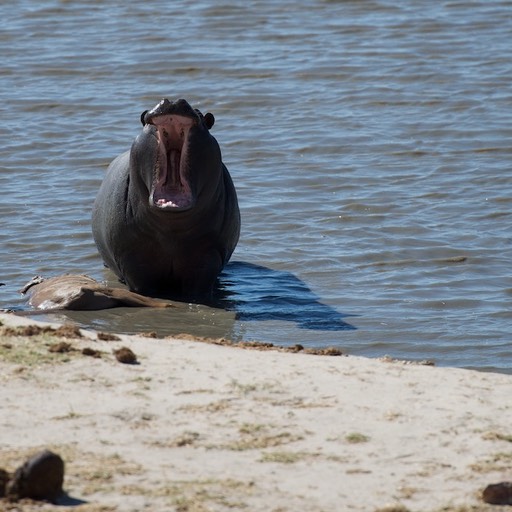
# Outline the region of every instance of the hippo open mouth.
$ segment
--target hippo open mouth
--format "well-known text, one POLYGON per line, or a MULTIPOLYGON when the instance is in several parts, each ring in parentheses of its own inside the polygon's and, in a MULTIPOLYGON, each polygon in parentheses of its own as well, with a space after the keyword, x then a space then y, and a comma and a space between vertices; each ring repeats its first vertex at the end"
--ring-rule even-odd
POLYGON ((156 135, 158 143, 158 154, 154 172, 150 196, 150 203, 161 209, 176 209, 183 210, 191 208, 194 202, 194 198, 188 178, 187 152, 188 146, 188 135, 191 127, 195 124, 195 120, 181 115, 166 114, 150 118, 150 122, 156 127, 156 135))
POLYGON ((189 145, 189 133, 192 127, 201 123, 202 115, 191 107, 186 100, 181 99, 175 102, 164 99, 150 111, 144 112, 141 117, 142 124, 153 124, 156 129, 155 135, 158 142, 158 151, 150 194, 150 204, 160 209, 179 210, 186 210, 194 206, 195 198, 190 183, 188 155, 189 145))

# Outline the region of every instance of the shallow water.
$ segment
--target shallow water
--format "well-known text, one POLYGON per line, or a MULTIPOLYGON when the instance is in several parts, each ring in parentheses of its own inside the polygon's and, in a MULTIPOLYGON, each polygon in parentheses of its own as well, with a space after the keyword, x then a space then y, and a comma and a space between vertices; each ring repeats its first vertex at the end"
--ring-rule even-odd
POLYGON ((139 114, 165 97, 184 97, 194 106, 215 113, 214 133, 237 188, 243 221, 241 241, 219 284, 225 297, 222 309, 193 305, 170 312, 127 309, 90 313, 68 313, 81 325, 127 332, 189 333, 312 346, 336 345, 351 354, 434 360, 439 364, 512 373, 512 283, 510 263, 512 212, 512 63, 511 59, 512 7, 509 1, 393 2, 389 1, 217 2, 148 2, 24 0, 14 6, 0 5, 2 25, 0 188, 0 244, 0 307, 25 308, 19 289, 34 274, 86 273, 98 279, 111 279, 95 249, 90 228, 91 206, 109 161, 128 148, 140 129, 139 114))

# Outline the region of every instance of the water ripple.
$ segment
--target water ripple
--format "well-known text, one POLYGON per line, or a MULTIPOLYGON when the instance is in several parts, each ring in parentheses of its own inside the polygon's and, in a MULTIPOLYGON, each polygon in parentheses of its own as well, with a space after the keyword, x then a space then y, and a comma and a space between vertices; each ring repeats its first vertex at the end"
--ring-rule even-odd
POLYGON ((508 2, 465 2, 399 3, 383 0, 359 2, 333 0, 229 2, 174 2, 172 10, 161 0, 143 2, 22 0, 16 9, 1 4, 3 60, 0 72, 3 93, 0 159, 2 272, 2 306, 23 307, 18 290, 34 273, 84 272, 112 283, 112 276, 104 270, 91 238, 89 221, 92 203, 109 160, 128 148, 139 129, 139 114, 164 97, 183 97, 217 117, 213 130, 238 189, 243 219, 242 238, 235 255, 237 262, 223 276, 219 287, 228 295, 226 309, 192 308, 170 321, 165 315, 119 311, 93 317, 77 315, 81 324, 114 329, 182 330, 287 344, 336 345, 354 354, 429 359, 442 364, 512 372, 509 327, 512 181, 510 175, 512 124, 510 38, 512 23, 508 2))

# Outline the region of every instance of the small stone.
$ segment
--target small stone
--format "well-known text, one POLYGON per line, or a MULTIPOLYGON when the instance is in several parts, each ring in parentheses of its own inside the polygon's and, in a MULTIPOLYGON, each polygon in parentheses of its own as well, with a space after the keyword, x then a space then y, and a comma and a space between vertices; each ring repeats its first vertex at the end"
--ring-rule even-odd
POLYGON ((484 490, 482 496, 484 502, 495 505, 512 505, 512 482, 500 482, 502 483, 492 484, 488 485, 484 490))
POLYGON ((334 356, 342 356, 343 354, 342 350, 339 349, 335 347, 328 347, 326 348, 308 348, 303 351, 306 353, 315 355, 334 356))
POLYGON ((96 358, 101 358, 101 352, 97 350, 93 349, 89 347, 86 347, 82 349, 82 355, 89 356, 96 358))
POLYGON ((113 352, 115 356, 118 361, 124 364, 136 364, 137 362, 137 358, 136 356, 130 348, 126 347, 122 347, 119 349, 117 349, 113 351, 113 352))
POLYGON ((118 341, 121 339, 116 335, 111 333, 99 332, 97 334, 97 339, 103 341, 118 341))
POLYGON ((20 499, 27 498, 38 500, 42 500, 55 501, 63 491, 64 471, 64 462, 60 456, 48 450, 45 450, 34 455, 15 471, 13 477, 8 483, 6 487, 6 495, 9 500, 16 501, 20 499))
POLYGON ((80 329, 76 326, 71 324, 65 324, 60 326, 55 330, 54 334, 57 336, 69 338, 81 338, 82 336, 80 329))

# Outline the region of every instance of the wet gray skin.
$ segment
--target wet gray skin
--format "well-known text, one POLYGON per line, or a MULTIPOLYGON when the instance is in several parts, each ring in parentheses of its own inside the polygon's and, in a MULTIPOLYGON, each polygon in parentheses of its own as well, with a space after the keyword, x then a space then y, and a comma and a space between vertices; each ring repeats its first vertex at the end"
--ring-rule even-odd
POLYGON ((174 102, 164 99, 155 108, 142 114, 143 132, 135 139, 130 150, 116 158, 109 167, 94 204, 92 222, 94 240, 105 263, 133 291, 147 295, 201 300, 210 296, 217 277, 235 249, 240 234, 240 215, 235 188, 227 169, 222 161, 219 145, 209 131, 215 121, 212 114, 203 115, 182 99, 174 102))

